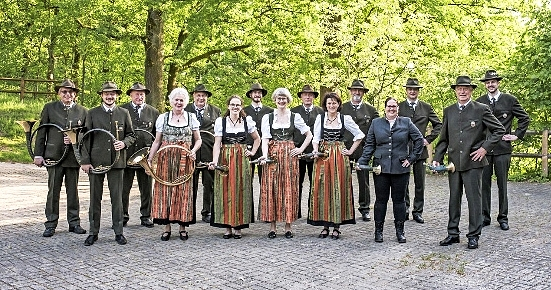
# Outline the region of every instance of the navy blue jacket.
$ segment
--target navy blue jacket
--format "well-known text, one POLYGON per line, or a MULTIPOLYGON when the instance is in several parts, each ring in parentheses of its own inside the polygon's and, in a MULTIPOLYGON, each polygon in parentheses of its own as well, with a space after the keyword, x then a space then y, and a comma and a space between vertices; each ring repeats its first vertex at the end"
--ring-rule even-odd
POLYGON ((390 128, 390 122, 384 117, 378 118, 373 120, 366 137, 366 141, 361 158, 357 162, 362 165, 367 165, 372 156, 373 160, 372 166, 381 165, 381 173, 394 174, 400 174, 410 172, 412 166, 406 167, 402 167, 402 161, 407 159, 411 165, 421 156, 423 148, 423 136, 419 130, 413 123, 410 118, 398 116, 392 128, 390 128), (414 143, 410 152, 409 142, 414 143))

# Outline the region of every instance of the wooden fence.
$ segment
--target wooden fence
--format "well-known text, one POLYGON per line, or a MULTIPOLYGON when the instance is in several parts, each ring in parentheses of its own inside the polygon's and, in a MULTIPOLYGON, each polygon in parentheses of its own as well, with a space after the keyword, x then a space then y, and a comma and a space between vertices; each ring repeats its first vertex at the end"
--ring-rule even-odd
POLYGON ((23 100, 26 94, 38 95, 41 94, 57 94, 52 90, 47 92, 27 90, 26 87, 28 83, 50 83, 52 84, 60 81, 56 80, 38 79, 15 78, 0 77, 0 81, 19 82, 19 90, 10 90, 0 89, 0 92, 11 93, 19 93, 19 100, 23 100))
MULTIPOLYGON (((535 159, 541 158, 541 167, 542 169, 541 176, 545 178, 549 178, 549 163, 548 161, 551 156, 549 153, 549 129, 544 129, 546 130, 540 131, 528 130, 525 135, 530 137, 530 135, 535 136, 541 135, 541 152, 536 154, 537 153, 522 153, 514 152, 510 155, 513 157, 526 158, 537 158, 535 159)), ((427 147, 429 154, 429 158, 427 159, 427 163, 432 163, 432 158, 434 151, 433 144, 429 144, 427 147)))

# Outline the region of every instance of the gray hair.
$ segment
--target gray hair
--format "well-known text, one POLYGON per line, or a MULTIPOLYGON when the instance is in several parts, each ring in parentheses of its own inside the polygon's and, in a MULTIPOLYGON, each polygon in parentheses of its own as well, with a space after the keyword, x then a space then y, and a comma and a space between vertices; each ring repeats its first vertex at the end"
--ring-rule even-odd
POLYGON ((293 100, 293 98, 290 92, 287 88, 276 88, 272 94, 272 99, 275 103, 277 96, 283 96, 287 97, 288 103, 291 103, 293 100))
POLYGON ((185 104, 186 106, 189 102, 189 95, 188 91, 184 88, 176 88, 172 90, 168 97, 171 103, 175 97, 178 96, 182 96, 185 104))

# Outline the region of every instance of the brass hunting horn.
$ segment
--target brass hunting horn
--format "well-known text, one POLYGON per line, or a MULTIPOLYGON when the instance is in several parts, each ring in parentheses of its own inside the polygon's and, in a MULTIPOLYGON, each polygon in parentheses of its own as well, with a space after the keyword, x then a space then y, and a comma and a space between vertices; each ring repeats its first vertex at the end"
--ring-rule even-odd
MULTIPOLYGON (((25 120, 21 121, 15 121, 22 126, 25 132, 26 142, 27 149, 31 159, 34 159, 34 151, 32 147, 32 141, 39 130, 45 128, 49 127, 53 127, 57 129, 63 133, 65 129, 60 126, 56 124, 50 123, 41 124, 36 130, 32 130, 37 121, 35 120, 25 120)), ((58 160, 54 160, 47 158, 44 159, 44 167, 51 167, 56 165, 60 163, 66 157, 69 150, 69 145, 65 143, 63 154, 58 160)))
MULTIPOLYGON (((78 149, 75 154, 75 155, 78 154, 77 159, 77 160, 81 161, 81 151, 84 145, 83 143, 87 136, 94 132, 101 132, 107 134, 111 138, 113 142, 112 141, 113 146, 114 144, 118 139, 118 138, 114 136, 111 132, 104 129, 99 128, 95 128, 90 130, 89 130, 83 135, 78 144, 78 149)), ((120 156, 120 151, 116 151, 116 153, 114 161, 109 165, 100 165, 90 170, 90 173, 97 174, 102 174, 108 172, 112 167, 118 160, 120 156)), ((118 121, 115 121, 115 125, 117 128, 117 136, 118 134, 118 121)))
MULTIPOLYGON (((127 165, 139 165, 143 167, 147 173, 151 176, 158 182, 164 185, 169 186, 175 186, 180 185, 190 180, 193 175, 194 169, 194 162, 189 162, 191 165, 186 170, 187 173, 182 176, 178 176, 171 180, 164 180, 156 175, 156 169, 158 161, 159 152, 160 152, 169 148, 177 148, 181 150, 185 154, 184 158, 188 158, 190 151, 184 147, 179 145, 166 145, 168 146, 161 147, 153 157, 151 167, 147 159, 149 152, 150 147, 145 147, 135 152, 127 161, 127 165)), ((176 166, 180 165, 179 161, 176 166)))
MULTIPOLYGON (((135 128, 134 130, 136 133, 136 135, 139 139, 139 136, 141 135, 137 134, 137 131, 143 132, 149 134, 154 141, 155 137, 149 130, 139 128, 135 128)), ((127 164, 129 167, 134 168, 140 168, 141 166, 137 163, 132 163, 130 162, 131 158, 129 158, 127 164)), ((146 154, 144 155, 147 157, 149 151, 149 147, 143 147, 148 149, 146 154)), ((135 154, 131 155, 134 156, 135 156, 135 154)))

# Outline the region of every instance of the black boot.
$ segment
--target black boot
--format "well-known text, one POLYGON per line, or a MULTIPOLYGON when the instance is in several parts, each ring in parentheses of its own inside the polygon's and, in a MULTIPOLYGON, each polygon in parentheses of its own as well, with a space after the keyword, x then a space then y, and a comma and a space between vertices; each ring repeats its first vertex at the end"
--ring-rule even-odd
POLYGON ((383 233, 384 221, 380 222, 375 222, 375 242, 383 242, 383 233))
POLYGON ((401 243, 406 243, 406 239, 404 233, 404 221, 395 221, 396 234, 398 242, 401 243))

